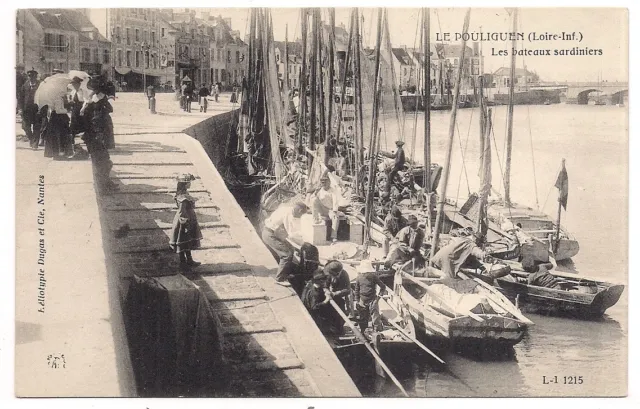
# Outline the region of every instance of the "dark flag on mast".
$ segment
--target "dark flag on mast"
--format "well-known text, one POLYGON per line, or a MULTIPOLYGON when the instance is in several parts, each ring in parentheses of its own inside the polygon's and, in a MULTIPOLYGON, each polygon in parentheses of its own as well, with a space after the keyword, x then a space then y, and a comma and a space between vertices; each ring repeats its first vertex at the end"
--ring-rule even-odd
POLYGON ((565 165, 565 161, 563 158, 562 163, 562 168, 558 176, 556 181, 555 186, 559 191, 559 201, 562 206, 566 211, 567 207, 568 193, 568 176, 565 165))

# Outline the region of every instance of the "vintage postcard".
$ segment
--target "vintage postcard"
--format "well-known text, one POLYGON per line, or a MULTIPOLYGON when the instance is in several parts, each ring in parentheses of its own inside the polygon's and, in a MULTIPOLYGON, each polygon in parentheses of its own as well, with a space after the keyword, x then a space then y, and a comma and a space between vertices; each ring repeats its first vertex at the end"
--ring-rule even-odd
POLYGON ((15 396, 20 397, 415 397, 625 397, 628 393, 629 12, 623 8, 88 8, 66 9, 49 7, 16 11, 16 179, 15 396))

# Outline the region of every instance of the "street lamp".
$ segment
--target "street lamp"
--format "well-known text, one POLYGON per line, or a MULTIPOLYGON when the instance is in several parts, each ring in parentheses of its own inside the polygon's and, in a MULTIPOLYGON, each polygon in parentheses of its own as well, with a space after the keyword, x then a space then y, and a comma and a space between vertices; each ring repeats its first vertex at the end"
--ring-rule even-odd
POLYGON ((147 42, 143 41, 140 46, 142 50, 143 54, 143 93, 146 93, 146 55, 149 51, 151 47, 147 42))

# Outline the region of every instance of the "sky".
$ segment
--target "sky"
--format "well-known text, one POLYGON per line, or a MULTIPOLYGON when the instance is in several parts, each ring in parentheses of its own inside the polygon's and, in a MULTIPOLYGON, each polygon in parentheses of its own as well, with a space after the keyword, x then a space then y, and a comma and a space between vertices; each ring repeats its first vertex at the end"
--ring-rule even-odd
MULTIPOLYGON (((569 49, 576 47, 602 50, 602 56, 529 56, 517 58, 516 67, 524 67, 539 74, 543 81, 628 81, 628 17, 626 9, 544 8, 519 9, 518 32, 522 32, 527 39, 530 33, 582 33, 583 41, 541 41, 518 43, 517 48, 536 49, 569 49)), ((391 38, 393 46, 419 47, 419 30, 420 10, 413 8, 391 8, 388 12, 391 38)), ((473 8, 471 14, 469 32, 510 32, 513 19, 505 8, 473 8)), ((434 42, 437 33, 441 36, 448 32, 453 36, 461 32, 466 9, 458 8, 431 9, 431 37, 434 42)), ((287 25, 290 41, 300 36, 300 14, 297 8, 278 8, 272 10, 275 40, 284 40, 287 25)), ((500 49, 511 49, 511 43, 484 41, 481 45, 484 57, 484 72, 491 72, 510 63, 510 56, 492 56, 492 48, 496 55, 500 49)), ((212 9, 197 9, 208 10, 213 14, 232 18, 232 28, 239 31, 243 37, 248 28, 249 9, 212 9)), ((363 8, 365 45, 374 46, 376 9, 363 8)), ((348 29, 349 8, 337 8, 336 13, 336 24, 343 23, 348 29)), ((325 8, 322 15, 328 20, 328 15, 325 8)))

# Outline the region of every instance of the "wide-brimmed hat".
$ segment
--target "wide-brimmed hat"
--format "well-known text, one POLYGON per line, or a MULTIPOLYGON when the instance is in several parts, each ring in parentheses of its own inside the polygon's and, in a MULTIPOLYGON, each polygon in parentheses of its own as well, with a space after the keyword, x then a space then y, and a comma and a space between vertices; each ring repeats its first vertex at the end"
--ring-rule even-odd
POLYGON ((27 70, 27 75, 30 76, 37 76, 38 74, 38 72, 36 70, 32 69, 28 71, 27 70))
POLYGON ((193 175, 189 173, 185 173, 178 176, 177 176, 176 180, 179 182, 188 182, 192 181, 196 179, 193 175))
POLYGON ((356 269, 358 273, 365 273, 374 272, 376 271, 371 262, 367 260, 362 260, 356 269))
POLYGON ((83 82, 82 78, 78 77, 79 76, 74 76, 71 81, 72 84, 75 83, 79 84, 83 82))
POLYGON ((408 223, 411 224, 413 222, 418 222, 418 218, 413 214, 410 214, 407 218, 408 223))
POLYGON ((398 140, 394 143, 398 146, 402 146, 406 143, 404 141, 398 140))
POLYGON ((340 273, 343 269, 343 267, 342 263, 336 260, 332 260, 326 264, 324 268, 324 272, 325 274, 336 275, 340 273))

